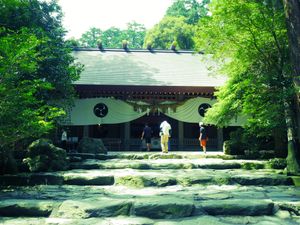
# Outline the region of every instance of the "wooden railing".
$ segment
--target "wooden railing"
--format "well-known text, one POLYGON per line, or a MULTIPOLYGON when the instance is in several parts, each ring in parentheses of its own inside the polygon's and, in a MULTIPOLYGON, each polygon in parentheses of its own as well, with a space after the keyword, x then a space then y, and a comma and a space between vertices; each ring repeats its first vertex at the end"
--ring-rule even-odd
MULTIPOLYGON (((145 142, 138 138, 125 139, 115 138, 102 138, 103 142, 106 147, 107 147, 109 151, 136 151, 145 150, 146 146, 145 142)), ((186 139, 188 138, 183 139, 183 145, 179 147, 179 143, 178 139, 172 138, 170 140, 171 150, 194 150, 200 148, 199 144, 199 140, 196 138, 190 139, 186 139)), ((216 138, 210 138, 207 143, 208 150, 210 148, 216 149, 218 145, 217 140, 216 138)), ((152 141, 152 149, 156 150, 160 149, 160 139, 158 138, 153 138, 152 141)))
POLYGON ((106 146, 109 151, 117 151, 115 150, 119 151, 122 150, 122 140, 119 138, 104 138, 102 139, 104 146, 106 146))
MULTIPOLYGON (((183 146, 199 146, 200 144, 198 139, 183 139, 183 146)), ((207 142, 207 146, 208 148, 211 147, 217 147, 218 145, 217 138, 209 138, 207 142)))

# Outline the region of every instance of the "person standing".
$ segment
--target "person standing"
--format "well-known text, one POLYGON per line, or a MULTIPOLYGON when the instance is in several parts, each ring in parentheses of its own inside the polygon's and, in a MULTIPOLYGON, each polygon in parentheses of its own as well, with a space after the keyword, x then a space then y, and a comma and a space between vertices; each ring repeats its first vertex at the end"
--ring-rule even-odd
POLYGON ((143 140, 145 138, 147 149, 147 151, 150 151, 151 149, 151 143, 152 131, 151 127, 149 127, 147 123, 146 123, 142 133, 141 140, 143 140))
POLYGON ((161 144, 162 152, 164 153, 168 153, 168 145, 170 134, 171 129, 171 125, 166 121, 164 121, 160 124, 160 128, 161 144))
POLYGON ((61 140, 61 145, 63 149, 67 150, 67 134, 66 130, 63 129, 62 131, 61 140))
POLYGON ((203 149, 203 152, 206 153, 206 146, 208 138, 206 130, 204 126, 203 127, 203 122, 199 122, 200 131, 199 140, 200 141, 200 145, 203 149))

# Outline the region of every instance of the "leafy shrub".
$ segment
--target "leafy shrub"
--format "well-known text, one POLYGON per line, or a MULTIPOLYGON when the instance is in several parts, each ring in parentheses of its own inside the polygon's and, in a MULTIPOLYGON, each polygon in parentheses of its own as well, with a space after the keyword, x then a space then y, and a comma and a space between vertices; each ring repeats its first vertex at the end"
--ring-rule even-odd
POLYGON ((67 169, 68 165, 66 151, 53 145, 49 140, 45 139, 40 139, 35 141, 28 147, 28 151, 27 158, 24 159, 24 162, 29 166, 29 170, 32 172, 47 171, 52 171, 63 170, 67 169))
POLYGON ((224 144, 223 149, 225 154, 232 155, 244 155, 246 150, 246 154, 248 158, 269 158, 269 151, 266 151, 260 152, 261 149, 270 149, 273 147, 271 142, 266 138, 261 137, 257 137, 254 135, 241 128, 240 128, 235 131, 231 132, 229 140, 225 141, 224 144))
POLYGON ((264 168, 264 164, 260 164, 248 162, 246 162, 242 164, 242 169, 251 170, 262 169, 264 168))
POLYGON ((284 169, 287 165, 286 159, 284 158, 273 158, 275 159, 270 159, 268 162, 268 166, 273 169, 284 169))
POLYGON ((224 147, 223 145, 224 152, 225 154, 232 155, 243 155, 246 148, 246 144, 243 141, 243 130, 241 129, 237 129, 237 130, 230 133, 230 139, 224 142, 224 147))

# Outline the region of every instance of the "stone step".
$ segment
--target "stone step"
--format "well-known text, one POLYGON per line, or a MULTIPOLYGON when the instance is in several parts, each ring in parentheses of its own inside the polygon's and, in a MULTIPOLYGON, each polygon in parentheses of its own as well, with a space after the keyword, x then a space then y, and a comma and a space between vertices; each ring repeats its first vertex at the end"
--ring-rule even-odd
POLYGON ((0 203, 0 216, 9 217, 49 217, 52 212, 54 208, 59 206, 60 205, 55 202, 51 201, 36 200, 22 199, 11 199, 7 200, 2 200, 0 203))
POLYGON ((118 199, 135 199, 147 196, 172 196, 191 199, 197 201, 235 199, 269 199, 273 201, 282 203, 287 202, 296 202, 300 203, 300 191, 299 187, 291 186, 251 186, 229 185, 210 185, 200 186, 196 185, 192 186, 184 186, 178 185, 168 186, 160 188, 154 187, 139 188, 139 189, 130 187, 114 185, 115 186, 93 186, 63 185, 38 185, 40 186, 24 187, 23 186, 11 188, 9 187, 0 191, 0 199, 45 199, 59 201, 70 199, 74 200, 79 199, 97 197, 110 197, 118 199))
MULTIPOLYGON (((84 222, 93 222, 88 224, 96 224, 104 222, 115 221, 110 224, 124 224, 144 224, 144 222, 152 222, 147 224, 157 224, 163 222, 171 222, 176 224, 181 221, 187 223, 191 222, 202 221, 205 217, 209 221, 222 222, 230 224, 245 224, 238 222, 240 218, 248 218, 250 224, 256 224, 254 218, 264 216, 263 221, 269 221, 282 222, 280 224, 289 224, 288 221, 299 219, 300 211, 300 190, 298 187, 274 186, 265 187, 249 186, 223 185, 219 186, 213 185, 200 187, 196 186, 188 187, 176 186, 172 186, 161 188, 147 188, 137 189, 127 188, 123 186, 89 186, 91 187, 69 185, 55 186, 43 185, 29 188, 27 187, 20 187, 13 189, 4 189, 0 191, 0 224, 27 224, 21 219, 14 219, 14 217, 48 217, 43 221, 47 221, 52 224, 84 224, 84 222), (229 220, 218 220, 223 216, 232 218, 229 220), (132 222, 124 223, 128 216, 133 219, 127 220, 132 222), (118 220, 119 216, 125 219, 118 220), (266 216, 269 220, 264 220, 266 216), (10 217, 12 218, 1 218, 2 217, 10 217), (112 220, 108 219, 112 216, 112 220)), ((33 222, 29 220, 28 224, 42 224, 33 222)))
POLYGON ((99 175, 93 176, 86 176, 83 174, 78 174, 74 176, 70 174, 65 175, 56 173, 52 174, 44 173, 37 174, 26 174, 8 175, 4 175, 0 176, 0 186, 23 186, 46 185, 114 185, 114 176, 99 175))
POLYGON ((0 186, 24 186, 45 185, 60 185, 64 184, 63 177, 57 174, 53 173, 54 174, 48 173, 40 173, 36 174, 28 173, 20 173, 22 174, 10 175, 1 175, 0 178, 0 186))
POLYGON ((284 175, 260 174, 240 174, 234 175, 234 172, 230 171, 226 173, 221 174, 214 171, 206 171, 207 173, 200 171, 193 170, 191 171, 184 171, 181 173, 174 173, 174 175, 168 174, 161 176, 153 174, 135 174, 121 175, 115 176, 115 185, 122 185, 130 187, 140 188, 145 187, 162 187, 174 185, 190 186, 197 185, 226 185, 224 184, 233 185, 261 185, 265 186, 284 185, 293 185, 293 179, 284 175), (193 175, 188 176, 184 173, 189 173, 193 175))
POLYGON ((104 197, 76 200, 66 200, 62 202, 52 202, 40 200, 29 200, 19 199, 4 200, 0 202, 0 216, 11 217, 51 217, 69 219, 84 219, 96 217, 113 217, 122 215, 125 216, 132 216, 145 217, 153 219, 171 219, 188 217, 200 215, 235 215, 250 216, 273 215, 275 211, 273 202, 268 200, 230 199, 215 201, 194 201, 190 199, 186 199, 169 196, 160 196, 158 197, 152 196, 135 199, 117 199, 104 197))
POLYGON ((136 169, 149 170, 172 169, 200 169, 198 168, 207 169, 214 169, 218 170, 229 169, 236 169, 243 168, 248 170, 251 169, 259 169, 268 168, 267 161, 249 160, 233 160, 211 159, 147 159, 139 160, 131 159, 133 160, 123 159, 116 159, 107 161, 101 160, 93 160, 89 159, 81 162, 75 162, 71 163, 71 169, 124 169, 129 168, 136 169))
POLYGON ((209 152, 206 154, 201 153, 203 152, 182 152, 184 151, 178 152, 171 152, 167 154, 164 154, 159 151, 153 152, 127 152, 121 151, 123 152, 108 152, 108 154, 102 154, 82 153, 72 152, 67 154, 70 158, 74 158, 75 157, 83 159, 98 159, 102 160, 119 159, 139 160, 148 159, 198 159, 213 158, 217 158, 226 160, 243 158, 243 156, 238 156, 226 155, 222 152, 209 152))
POLYGON ((101 225, 193 225, 197 224, 210 225, 230 225, 237 224, 235 225, 246 224, 269 225, 293 225, 300 224, 300 219, 281 218, 274 216, 249 216, 245 217, 239 216, 234 217, 232 216, 219 216, 217 217, 213 216, 206 215, 202 216, 197 216, 179 219, 169 219, 159 220, 151 219, 143 217, 124 216, 114 217, 100 218, 78 219, 47 218, 0 218, 0 223, 4 225, 39 225, 43 224, 68 225, 86 225, 90 224, 101 225))
POLYGON ((120 170, 117 169, 113 170, 74 170, 49 173, 28 174, 8 175, 0 176, 0 186, 29 186, 45 184, 49 185, 121 185, 138 188, 147 187, 162 187, 174 185, 190 186, 195 185, 209 185, 213 184, 220 185, 228 184, 251 185, 263 185, 267 186, 278 185, 293 185, 293 179, 289 176, 278 174, 271 170, 250 171, 237 169, 233 170, 226 170, 196 169, 174 170, 170 169, 160 170, 145 170, 123 169, 120 170))
POLYGON ((111 159, 135 159, 139 160, 146 159, 197 159, 214 158, 225 159, 223 160, 236 159, 243 158, 243 156, 238 156, 226 155, 222 152, 218 151, 212 152, 207 152, 207 154, 202 153, 204 152, 198 151, 171 151, 167 154, 160 152, 162 151, 141 152, 127 152, 121 151, 123 152, 108 152, 107 156, 111 159))
MULTIPOLYGON (((144 218, 144 221, 151 221, 148 219, 174 219, 193 218, 201 216, 272 216, 280 211, 281 215, 283 211, 277 205, 275 208, 275 203, 269 200, 247 199, 233 199, 201 201, 195 201, 167 196, 161 196, 157 197, 147 197, 131 200, 107 198, 108 197, 74 200, 67 200, 60 202, 54 202, 38 200, 31 200, 17 199, 5 200, 0 202, 0 217, 12 217, 9 219, 0 219, 4 221, 11 221, 15 217, 43 217, 60 219, 62 221, 77 219, 106 218, 120 216, 127 216, 140 218, 144 218)), ((299 214, 299 207, 297 212, 299 214)))
POLYGON ((201 212, 202 213, 215 216, 220 215, 245 215, 252 216, 269 215, 273 215, 274 211, 274 203, 270 201, 265 200, 238 199, 224 199, 226 200, 221 200, 217 201, 213 200, 201 202, 197 205, 196 210, 201 212))
POLYGON ((223 155, 219 153, 209 153, 205 155, 198 152, 185 154, 177 153, 162 154, 158 153, 110 153, 106 155, 82 154, 75 153, 69 154, 74 170, 45 173, 37 173, 0 176, 0 224, 28 225, 51 224, 114 224, 118 225, 149 224, 157 225, 178 224, 212 224, 216 225, 237 224, 265 224, 272 225, 283 224, 287 225, 300 224, 300 188, 292 184, 299 184, 299 177, 290 177, 283 174, 283 170, 267 169, 266 161, 233 159, 229 160, 223 155))

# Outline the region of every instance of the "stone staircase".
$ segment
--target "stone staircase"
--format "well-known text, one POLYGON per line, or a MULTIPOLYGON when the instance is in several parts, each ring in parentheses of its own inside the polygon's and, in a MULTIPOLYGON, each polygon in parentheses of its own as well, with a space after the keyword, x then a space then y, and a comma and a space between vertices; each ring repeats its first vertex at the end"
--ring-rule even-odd
POLYGON ((284 224, 300 224, 300 196, 299 177, 288 177, 279 169, 271 169, 266 161, 236 159, 217 153, 179 152, 166 154, 156 153, 119 153, 115 152, 107 155, 71 154, 71 170, 48 173, 5 175, 0 177, 0 224, 30 225, 35 224, 69 224, 96 225, 113 224, 117 225, 146 224, 164 225, 177 224, 201 224, 205 225, 248 224, 273 225, 284 224))

